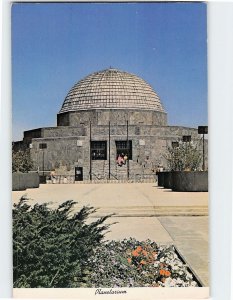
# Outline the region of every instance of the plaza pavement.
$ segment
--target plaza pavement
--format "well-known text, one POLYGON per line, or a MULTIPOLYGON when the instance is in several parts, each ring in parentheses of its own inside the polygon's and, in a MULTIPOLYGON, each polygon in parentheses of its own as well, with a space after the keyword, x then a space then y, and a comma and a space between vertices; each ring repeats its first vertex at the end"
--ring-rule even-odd
POLYGON ((208 193, 182 192, 173 192, 169 190, 158 188, 155 183, 130 183, 112 184, 52 184, 42 185, 37 189, 29 189, 25 191, 18 191, 12 192, 12 199, 15 204, 21 197, 26 194, 31 204, 48 202, 49 206, 54 208, 66 200, 73 200, 78 202, 74 209, 78 210, 84 205, 90 205, 100 209, 91 217, 95 218, 112 213, 116 213, 111 222, 118 222, 110 227, 111 231, 106 235, 105 239, 121 239, 129 237, 134 237, 139 240, 151 239, 161 244, 174 244, 180 253, 191 267, 205 287, 209 285, 208 262, 208 193))

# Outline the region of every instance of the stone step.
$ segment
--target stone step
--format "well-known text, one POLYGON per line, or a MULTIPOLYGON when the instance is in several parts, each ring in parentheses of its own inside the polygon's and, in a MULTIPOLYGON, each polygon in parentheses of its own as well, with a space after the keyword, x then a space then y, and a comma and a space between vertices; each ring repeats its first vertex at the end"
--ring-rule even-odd
POLYGON ((112 217, 148 217, 171 216, 208 216, 208 207, 206 206, 163 206, 155 207, 151 206, 139 207, 135 206, 131 206, 129 207, 103 207, 99 209, 96 213, 91 216, 94 217, 100 217, 104 216, 108 214, 116 214, 112 217))
POLYGON ((115 183, 113 184, 128 183, 155 183, 156 181, 153 177, 149 178, 141 179, 140 178, 134 179, 127 179, 125 175, 124 178, 119 178, 118 176, 118 179, 114 178, 109 180, 110 179, 93 179, 92 181, 90 180, 79 181, 75 181, 75 184, 91 184, 89 183, 96 184, 103 184, 110 183, 108 184, 115 183))

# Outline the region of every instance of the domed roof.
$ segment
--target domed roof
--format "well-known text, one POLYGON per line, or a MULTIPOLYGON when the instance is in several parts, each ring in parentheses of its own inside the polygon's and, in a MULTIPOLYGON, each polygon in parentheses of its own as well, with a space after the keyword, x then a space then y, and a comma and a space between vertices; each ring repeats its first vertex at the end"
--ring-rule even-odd
POLYGON ((93 73, 76 83, 67 95, 60 111, 62 113, 73 111, 96 109, 131 109, 150 110, 164 112, 163 108, 158 95, 154 91, 150 85, 136 75, 110 68, 110 69, 105 70, 93 73))

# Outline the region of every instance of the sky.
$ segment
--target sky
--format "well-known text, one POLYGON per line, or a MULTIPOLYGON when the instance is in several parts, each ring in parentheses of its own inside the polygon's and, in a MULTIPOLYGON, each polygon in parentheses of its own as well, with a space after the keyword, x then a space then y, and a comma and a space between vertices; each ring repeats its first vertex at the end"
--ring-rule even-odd
POLYGON ((142 78, 151 85, 159 96, 167 114, 169 125, 175 125, 193 127, 200 125, 207 125, 207 41, 206 15, 206 3, 188 3, 16 3, 12 5, 12 99, 13 141, 23 139, 23 131, 41 127, 56 126, 56 117, 68 92, 75 83, 91 73, 111 67, 134 74, 142 78))

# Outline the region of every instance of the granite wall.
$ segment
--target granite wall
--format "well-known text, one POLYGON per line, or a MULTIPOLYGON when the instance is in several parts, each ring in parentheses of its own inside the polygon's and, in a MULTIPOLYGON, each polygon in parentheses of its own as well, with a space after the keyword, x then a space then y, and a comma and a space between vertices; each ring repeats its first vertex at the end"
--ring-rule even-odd
POLYGON ((108 125, 110 120, 112 125, 122 125, 126 124, 126 120, 128 120, 129 125, 152 125, 167 126, 167 115, 166 113, 148 110, 129 110, 117 109, 99 110, 95 109, 90 111, 84 111, 86 110, 81 111, 58 114, 57 117, 57 126, 79 126, 83 124, 89 124, 91 119, 92 125, 108 125))
MULTIPOLYGON (((57 174, 74 174, 75 166, 83 167, 83 173, 84 179, 89 179, 90 163, 90 128, 84 125, 80 127, 65 127, 67 126, 48 128, 44 128, 40 138, 33 138, 31 145, 31 154, 34 164, 35 170, 43 171, 43 165, 45 170, 55 169, 57 174), (47 149, 39 149, 39 143, 47 143, 47 149)), ((151 175, 155 174, 156 167, 160 164, 166 167, 166 161, 164 158, 164 154, 172 142, 182 139, 182 135, 191 135, 193 142, 198 144, 200 151, 202 151, 202 143, 196 129, 174 126, 158 126, 148 125, 134 126, 130 125, 128 128, 128 137, 132 142, 132 160, 129 161, 129 168, 130 176, 133 177, 145 174, 151 175)), ((109 174, 109 127, 105 125, 97 126, 92 125, 91 136, 92 141, 107 141, 107 160, 92 160, 92 170, 93 176, 100 178, 108 178, 109 174)), ((127 136, 127 129, 125 125, 110 126, 110 170, 112 178, 117 177, 127 177, 127 164, 120 167, 116 163, 116 141, 126 140, 127 136)), ((207 141, 206 143, 206 153, 207 151, 207 141)))

